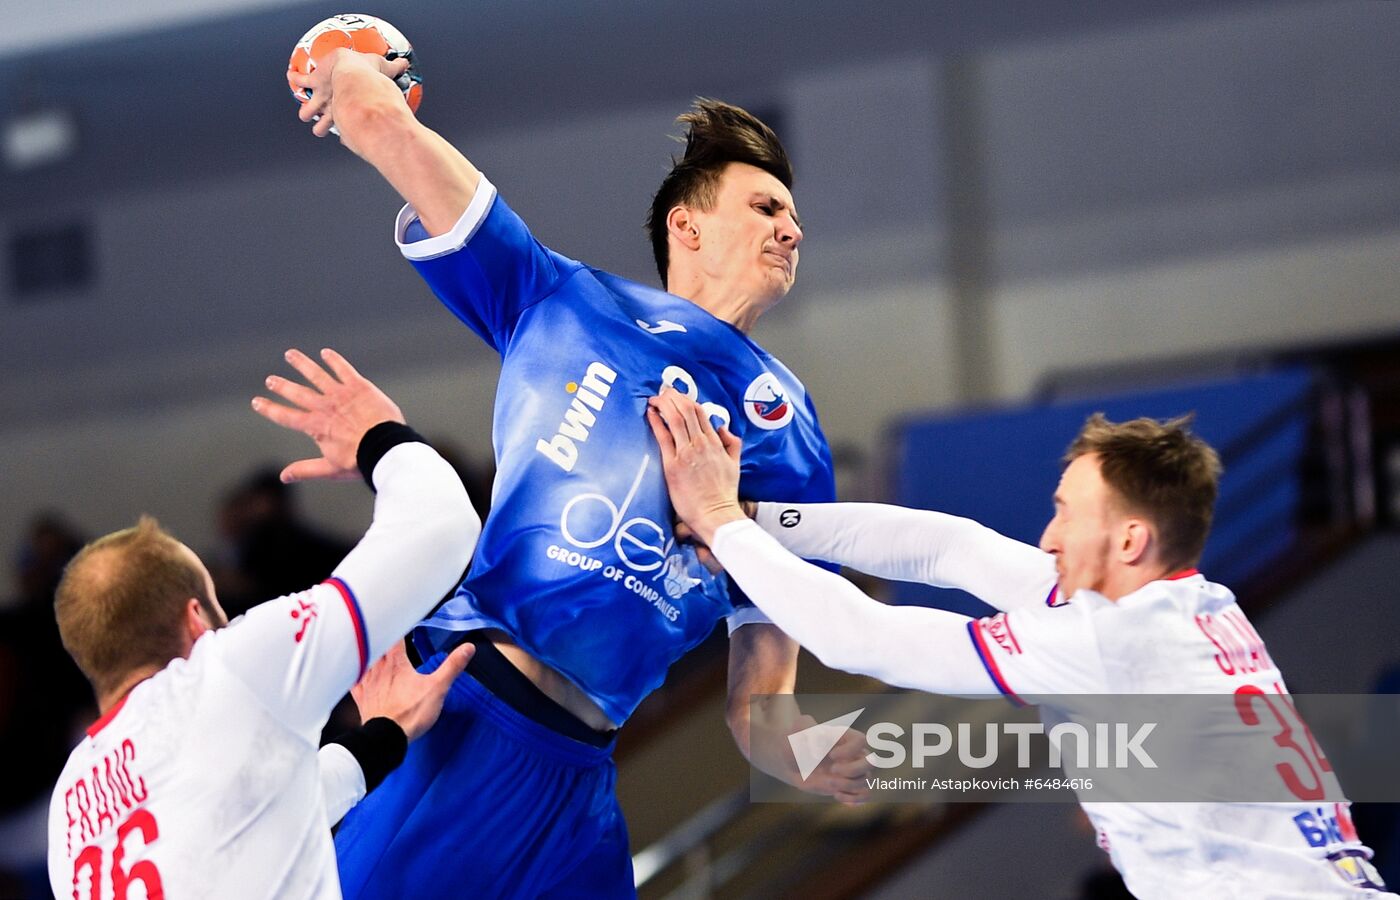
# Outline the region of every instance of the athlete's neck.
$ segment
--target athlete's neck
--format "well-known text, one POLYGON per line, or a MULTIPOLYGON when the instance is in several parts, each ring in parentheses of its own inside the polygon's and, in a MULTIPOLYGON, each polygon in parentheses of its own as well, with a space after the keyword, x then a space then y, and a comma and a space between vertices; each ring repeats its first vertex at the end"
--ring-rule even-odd
POLYGON ((673 281, 668 281, 669 290, 676 295, 689 300, 716 317, 733 325, 746 335, 766 311, 776 304, 781 297, 758 296, 726 290, 711 282, 681 277, 673 281))
POLYGON ((140 683, 162 670, 163 667, 150 664, 136 669, 126 675, 110 689, 99 694, 97 698, 99 714, 105 715, 110 709, 119 703, 140 683))
POLYGON ((1127 567, 1111 574, 1098 592, 1108 600, 1115 602, 1137 591, 1155 581, 1170 579, 1181 571, 1180 567, 1170 567, 1155 563, 1140 570, 1136 567, 1127 567))

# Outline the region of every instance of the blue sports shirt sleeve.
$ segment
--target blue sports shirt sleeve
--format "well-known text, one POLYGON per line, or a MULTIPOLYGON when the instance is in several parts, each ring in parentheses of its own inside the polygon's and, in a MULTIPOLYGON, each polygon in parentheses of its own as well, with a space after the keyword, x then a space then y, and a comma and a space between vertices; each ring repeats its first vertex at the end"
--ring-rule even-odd
POLYGON ((495 187, 483 177, 470 204, 451 230, 439 236, 429 236, 411 205, 403 207, 396 221, 395 238, 401 252, 414 266, 433 292, 453 313, 497 351, 503 353, 521 313, 544 298, 581 265, 546 248, 535 239, 523 221, 498 196, 495 187))

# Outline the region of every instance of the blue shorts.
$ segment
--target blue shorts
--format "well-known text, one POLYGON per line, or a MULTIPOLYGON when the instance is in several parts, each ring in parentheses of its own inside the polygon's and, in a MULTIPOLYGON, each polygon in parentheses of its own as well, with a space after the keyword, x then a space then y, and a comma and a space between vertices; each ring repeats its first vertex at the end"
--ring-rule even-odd
MULTIPOLYGON (((344 818, 335 841, 342 891, 348 900, 392 898, 593 897, 635 897, 627 831, 615 794, 616 770, 609 746, 597 747, 569 738, 534 721, 503 702, 467 673, 452 685, 437 724, 409 747, 406 761, 344 818)), ((446 655, 438 654, 424 664, 422 671, 434 670, 446 655)))

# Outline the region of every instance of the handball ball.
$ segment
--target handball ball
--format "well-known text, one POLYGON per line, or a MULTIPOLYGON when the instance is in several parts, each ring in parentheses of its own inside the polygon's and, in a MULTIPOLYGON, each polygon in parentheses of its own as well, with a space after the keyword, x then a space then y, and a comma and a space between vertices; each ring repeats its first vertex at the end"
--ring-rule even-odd
MULTIPOLYGON (((409 59, 409 67, 396 80, 410 108, 416 112, 422 98, 422 79, 411 45, 399 31, 387 22, 372 16, 359 14, 340 14, 322 21, 306 32, 294 47, 289 63, 289 71, 308 74, 315 69, 319 61, 336 49, 344 47, 355 51, 380 55, 391 61, 403 58, 409 59)), ((302 104, 309 99, 310 92, 289 83, 293 94, 302 104)))

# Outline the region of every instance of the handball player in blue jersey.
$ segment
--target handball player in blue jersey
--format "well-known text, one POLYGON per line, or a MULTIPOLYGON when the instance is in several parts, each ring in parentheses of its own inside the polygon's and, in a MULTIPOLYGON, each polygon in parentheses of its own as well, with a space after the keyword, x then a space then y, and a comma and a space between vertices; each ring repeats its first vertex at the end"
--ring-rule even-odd
POLYGON ((747 499, 834 500, 830 452, 801 381, 746 335, 760 316, 783 298, 794 282, 802 231, 790 190, 792 169, 773 131, 741 108, 703 100, 680 119, 688 128, 686 148, 654 198, 648 224, 663 291, 586 266, 539 244, 493 184, 450 144, 415 119, 391 79, 405 64, 338 50, 313 73, 291 79, 313 93, 300 114, 323 137, 334 123, 345 145, 376 168, 407 201, 395 225, 399 247, 444 304, 503 357, 493 427, 498 469, 491 510, 468 575, 454 597, 414 632, 429 669, 465 639, 479 648, 466 674, 456 681, 436 727, 411 748, 406 762, 344 822, 336 843, 346 897, 627 896, 634 892, 626 830, 614 795, 613 735, 674 662, 726 619, 730 635, 729 724, 743 753, 779 778, 848 801, 863 793, 863 749, 848 741, 804 782, 790 757, 754 755, 749 726, 749 696, 794 690, 797 646, 677 540, 661 465, 645 416, 647 399, 667 385, 694 399, 744 443, 741 491, 747 499))

